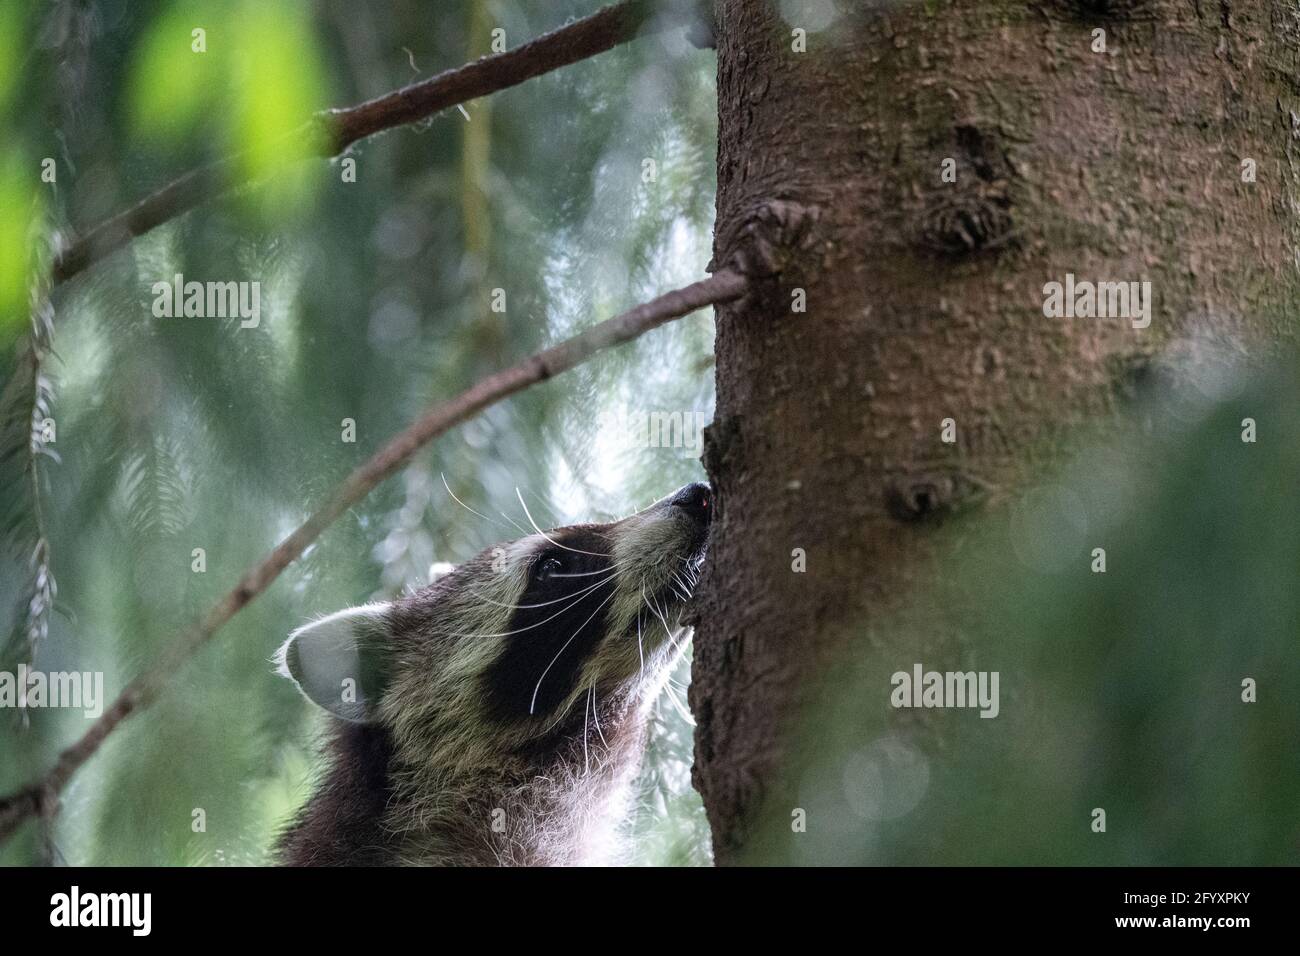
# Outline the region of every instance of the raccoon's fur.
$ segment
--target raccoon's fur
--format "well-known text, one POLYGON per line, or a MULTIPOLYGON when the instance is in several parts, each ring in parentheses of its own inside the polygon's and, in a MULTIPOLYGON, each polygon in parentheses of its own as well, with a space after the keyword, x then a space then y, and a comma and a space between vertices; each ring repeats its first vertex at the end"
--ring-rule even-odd
POLYGON ((685 642, 679 619, 703 558, 713 504, 708 486, 694 483, 629 518, 606 525, 576 525, 530 536, 483 552, 416 593, 385 604, 348 609, 297 630, 280 651, 281 672, 336 717, 326 773, 313 797, 279 841, 279 860, 290 865, 429 864, 437 865, 608 863, 643 746, 645 714, 685 642))

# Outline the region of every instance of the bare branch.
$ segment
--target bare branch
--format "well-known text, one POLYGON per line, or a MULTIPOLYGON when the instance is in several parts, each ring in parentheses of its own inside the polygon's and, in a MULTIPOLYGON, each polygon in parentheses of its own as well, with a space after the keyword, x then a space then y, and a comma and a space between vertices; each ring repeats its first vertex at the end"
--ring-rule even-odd
POLYGON ((453 399, 434 406, 349 475, 321 507, 255 566, 188 631, 172 642, 156 663, 133 679, 88 731, 60 754, 52 769, 40 780, 0 800, 0 844, 26 819, 34 815, 49 816, 56 812, 58 796, 74 774, 126 718, 147 707, 165 688, 169 680, 224 624, 271 585, 282 572, 338 518, 412 458, 428 442, 500 400, 579 365, 598 352, 629 341, 654 328, 706 306, 739 298, 749 286, 743 275, 722 270, 711 277, 666 294, 594 326, 511 367, 484 378, 453 399))
MULTIPOLYGON (((337 156, 358 140, 388 129, 418 121, 444 109, 514 86, 550 71, 602 53, 635 37, 643 26, 653 25, 654 3, 649 0, 625 0, 511 50, 483 58, 355 106, 318 113, 297 130, 286 131, 286 141, 322 144, 317 151, 321 157, 337 156)), ((53 266, 53 282, 59 285, 150 230, 241 183, 238 156, 228 156, 183 175, 125 211, 92 227, 60 252, 53 266)))

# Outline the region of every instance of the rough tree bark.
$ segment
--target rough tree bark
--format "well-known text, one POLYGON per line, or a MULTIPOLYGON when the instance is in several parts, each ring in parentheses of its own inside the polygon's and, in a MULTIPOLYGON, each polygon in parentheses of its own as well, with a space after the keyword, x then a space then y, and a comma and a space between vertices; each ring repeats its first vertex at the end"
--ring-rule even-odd
POLYGON ((720 129, 715 263, 761 278, 763 291, 717 310, 717 416, 707 435, 705 460, 720 506, 696 630, 691 704, 697 719, 695 781, 709 813, 718 863, 742 862, 762 814, 796 807, 791 720, 812 693, 808 677, 844 652, 921 661, 953 639, 938 610, 902 649, 870 641, 867 628, 909 593, 923 593, 939 518, 1026 487, 1062 439, 1113 414, 1119 396, 1169 344, 1200 332, 1251 344, 1293 337, 1297 279, 1297 137, 1300 133, 1300 15, 1289 0, 914 0, 840 5, 841 17, 793 52, 792 22, 765 0, 719 0, 716 16, 720 129), (1151 280, 1155 304, 1149 329, 1118 319, 1050 319, 1043 316, 1044 284, 1071 274, 1091 280, 1151 280), (940 421, 956 420, 958 444, 940 442, 940 421), (791 572, 795 548, 807 550, 807 572, 791 572), (791 309, 795 288, 806 289, 807 313, 791 309), (956 159, 956 183, 942 181, 944 158, 956 159), (1106 53, 1094 52, 1095 29, 1105 29, 1106 53), (1242 182, 1246 159, 1256 163, 1257 181, 1242 182))

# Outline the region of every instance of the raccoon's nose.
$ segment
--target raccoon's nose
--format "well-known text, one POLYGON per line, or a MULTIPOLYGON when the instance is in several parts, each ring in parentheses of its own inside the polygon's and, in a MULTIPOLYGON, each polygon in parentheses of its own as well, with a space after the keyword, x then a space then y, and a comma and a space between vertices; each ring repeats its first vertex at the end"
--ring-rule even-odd
POLYGON ((711 522, 713 510, 713 504, 711 488, 707 483, 695 482, 682 487, 669 501, 670 506, 679 507, 702 525, 707 527, 711 522))

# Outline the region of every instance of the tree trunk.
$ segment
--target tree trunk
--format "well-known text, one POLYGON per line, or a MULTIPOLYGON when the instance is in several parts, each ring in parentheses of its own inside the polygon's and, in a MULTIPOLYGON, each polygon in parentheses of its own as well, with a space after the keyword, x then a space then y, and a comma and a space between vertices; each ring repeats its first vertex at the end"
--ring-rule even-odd
POLYGON ((838 4, 841 13, 828 27, 780 17, 791 4, 719 0, 717 12, 719 131, 716 267, 735 267, 760 280, 759 292, 717 309, 717 416, 707 435, 705 460, 719 508, 697 623, 691 705, 697 719, 695 781, 707 807, 719 864, 743 861, 764 813, 788 817, 798 804, 790 767, 796 727, 822 667, 845 654, 912 661, 952 651, 952 623, 937 609, 909 631, 908 647, 884 647, 869 637, 872 623, 924 589, 937 552, 934 528, 948 514, 993 504, 1028 485, 1083 424, 1110 421, 1119 397, 1170 344, 1204 334, 1252 345, 1293 335, 1296 290, 1300 18, 1288 0, 987 0, 838 4), (1044 317, 1045 283, 1078 281, 1151 281, 1151 320, 1044 317), (941 440, 941 422, 954 419, 957 443, 941 440), (792 50, 800 27, 807 29, 807 53, 792 50), (955 182, 945 182, 945 159, 954 160, 955 182), (806 290, 806 312, 796 312, 798 289, 806 290))

